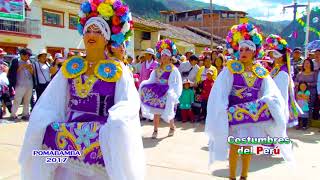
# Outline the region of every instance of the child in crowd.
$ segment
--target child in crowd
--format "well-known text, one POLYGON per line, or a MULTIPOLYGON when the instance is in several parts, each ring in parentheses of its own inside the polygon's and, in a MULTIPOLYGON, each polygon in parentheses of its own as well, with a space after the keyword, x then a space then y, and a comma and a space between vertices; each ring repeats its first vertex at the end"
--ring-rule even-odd
POLYGON ((193 124, 194 120, 194 115, 191 108, 192 103, 194 103, 194 92, 190 87, 192 83, 187 79, 186 78, 183 82, 183 90, 181 95, 179 99, 179 103, 180 103, 179 107, 181 112, 182 123, 187 122, 189 119, 193 124))
POLYGON ((203 120, 206 118, 207 110, 207 104, 211 89, 213 86, 214 82, 213 78, 214 72, 212 70, 208 70, 206 74, 207 77, 206 80, 203 81, 203 85, 200 97, 201 101, 201 106, 202 110, 201 111, 201 115, 200 119, 203 120))
POLYGON ((297 101, 302 110, 304 114, 299 114, 299 123, 296 129, 298 129, 296 130, 303 128, 301 129, 306 130, 308 125, 309 117, 309 109, 310 95, 310 91, 308 90, 308 86, 306 82, 300 82, 298 88, 299 88, 298 90, 297 97, 297 101))

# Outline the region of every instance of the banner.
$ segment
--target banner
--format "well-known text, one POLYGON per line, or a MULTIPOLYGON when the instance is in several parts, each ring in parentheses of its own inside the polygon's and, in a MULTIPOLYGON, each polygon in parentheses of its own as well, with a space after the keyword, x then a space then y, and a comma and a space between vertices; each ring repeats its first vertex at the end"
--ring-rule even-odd
POLYGON ((6 20, 17 21, 24 21, 25 19, 25 0, 0 0, 0 19, 6 20))

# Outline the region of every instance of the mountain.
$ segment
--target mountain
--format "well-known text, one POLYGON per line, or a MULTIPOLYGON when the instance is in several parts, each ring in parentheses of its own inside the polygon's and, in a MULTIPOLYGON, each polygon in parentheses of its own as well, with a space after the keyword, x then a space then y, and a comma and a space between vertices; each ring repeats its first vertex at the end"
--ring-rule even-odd
POLYGON ((251 17, 249 17, 249 22, 253 23, 255 25, 261 29, 263 33, 267 36, 270 34, 280 34, 283 30, 284 28, 290 24, 290 21, 283 21, 273 22, 261 20, 255 19, 251 17))
POLYGON ((157 0, 124 0, 125 3, 128 4, 130 8, 133 13, 133 14, 146 18, 160 19, 160 14, 159 12, 163 10, 168 10, 167 6, 166 6, 161 2, 157 0))
MULTIPOLYGON (((127 3, 134 14, 146 18, 150 18, 160 20, 160 11, 165 10, 169 10, 184 11, 198 9, 206 8, 210 8, 210 3, 207 3, 195 0, 123 0, 127 3)), ((270 33, 276 34, 280 34, 283 30, 289 23, 289 21, 272 22, 259 20, 253 18, 249 18, 252 23, 260 27, 263 32, 267 35, 272 34, 270 33)), ((228 7, 221 6, 214 4, 213 8, 217 10, 230 10, 228 7)))
MULTIPOLYGON (((161 2, 167 7, 177 11, 182 11, 198 9, 206 8, 209 9, 210 7, 210 3, 207 3, 195 0, 156 0, 160 2, 161 2)), ((218 6, 220 5, 213 4, 213 8, 219 10, 230 10, 229 8, 222 6, 218 6)))
MULTIPOLYGON (((182 11, 191 10, 195 9, 210 8, 210 4, 208 3, 201 2, 196 0, 124 0, 129 6, 133 13, 137 15, 142 17, 149 18, 159 19, 160 15, 159 11, 166 10, 171 10, 182 11)), ((215 5, 215 3, 213 7, 214 9, 225 10, 229 10, 229 8, 223 6, 215 5)))
MULTIPOLYGON (((304 27, 297 22, 292 22, 281 32, 282 37, 286 38, 291 48, 298 47, 296 46, 302 47, 304 46, 305 38, 306 34, 304 29, 306 29, 304 27), (296 39, 290 35, 294 32, 295 26, 297 27, 297 37, 296 39)), ((319 17, 320 19, 320 10, 312 10, 310 16, 310 28, 314 28, 315 29, 319 32, 320 28, 319 17), (316 22, 315 19, 318 19, 316 22)), ((310 31, 309 38, 309 42, 320 39, 320 36, 318 35, 314 32, 310 31)), ((307 17, 305 16, 301 17, 302 21, 306 23, 306 21, 307 17)))

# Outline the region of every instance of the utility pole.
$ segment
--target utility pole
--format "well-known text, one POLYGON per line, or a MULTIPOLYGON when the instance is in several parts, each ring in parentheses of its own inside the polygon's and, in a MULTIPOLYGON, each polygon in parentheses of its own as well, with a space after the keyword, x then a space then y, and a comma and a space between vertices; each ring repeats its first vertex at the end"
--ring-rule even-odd
MULTIPOLYGON (((293 8, 293 16, 294 14, 293 21, 293 28, 294 26, 293 30, 295 30, 292 32, 296 32, 297 30, 297 26, 296 17, 297 11, 299 7, 308 7, 308 5, 299 4, 298 5, 297 0, 293 0, 293 4, 288 6, 284 6, 283 8, 283 12, 285 12, 286 8, 287 9, 293 8)), ((294 38, 289 45, 293 45, 291 46, 294 47, 296 46, 296 42, 294 38)))
POLYGON ((307 45, 309 42, 309 36, 310 20, 310 15, 311 11, 310 13, 311 9, 310 4, 310 0, 308 0, 307 13, 307 23, 306 30, 305 45, 305 57, 307 57, 308 53, 307 45))
POLYGON ((210 0, 210 17, 211 21, 210 19, 211 23, 211 47, 210 45, 212 51, 213 49, 213 4, 212 0, 210 0))

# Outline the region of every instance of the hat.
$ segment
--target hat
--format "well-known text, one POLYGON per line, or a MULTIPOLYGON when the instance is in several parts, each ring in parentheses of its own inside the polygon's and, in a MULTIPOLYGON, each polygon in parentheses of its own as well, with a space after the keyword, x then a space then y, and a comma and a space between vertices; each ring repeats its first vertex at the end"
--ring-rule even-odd
POLYGON ((178 61, 178 60, 174 55, 172 58, 172 62, 175 63, 179 62, 178 61))
POLYGON ((256 52, 256 57, 258 57, 260 50, 261 52, 262 44, 262 40, 263 42, 262 36, 259 31, 253 24, 247 23, 242 23, 244 24, 234 25, 230 30, 226 38, 227 43, 226 46, 230 54, 233 53, 236 58, 239 58, 240 54, 239 52, 240 48, 240 46, 244 46, 248 47, 256 52))
POLYGON ((183 85, 189 83, 191 85, 194 83, 188 79, 184 79, 183 81, 183 85))
POLYGON ((203 52, 211 52, 211 49, 209 47, 205 47, 203 52))
POLYGON ((194 60, 199 61, 199 58, 195 55, 191 55, 189 59, 190 61, 194 60))
POLYGON ((47 57, 47 59, 53 59, 51 54, 48 54, 47 57))
POLYGON ((28 48, 24 48, 20 50, 19 53, 21 55, 25 54, 26 55, 32 56, 32 51, 28 48))
POLYGON ((63 55, 60 53, 56 53, 55 55, 55 59, 63 59, 63 55))
POLYGON ((150 54, 155 56, 155 52, 154 49, 150 48, 147 48, 144 52, 144 54, 150 54))
POLYGON ((190 49, 189 49, 187 50, 186 50, 185 54, 190 53, 194 54, 194 50, 190 49))
POLYGON ((139 55, 138 59, 141 60, 142 57, 144 57, 144 54, 140 54, 142 55, 139 55))
POLYGON ((302 49, 300 47, 295 47, 293 50, 293 52, 299 51, 297 52, 302 52, 302 49))
POLYGON ((79 52, 79 56, 83 57, 86 56, 86 53, 82 52, 79 52))
POLYGON ((4 65, 8 67, 8 63, 7 63, 4 61, 0 61, 0 64, 4 65))
POLYGON ((181 57, 180 55, 180 61, 186 61, 186 56, 182 55, 181 57))
POLYGON ((69 51, 68 54, 68 56, 75 56, 75 53, 73 51, 69 51))
POLYGON ((48 56, 47 50, 46 49, 42 49, 41 52, 40 50, 37 56, 38 57, 43 54, 47 54, 48 56))
POLYGON ((7 55, 7 54, 1 47, 0 50, 0 55, 7 55))
POLYGON ((213 75, 215 73, 213 71, 209 69, 210 70, 207 70, 206 74, 210 74, 213 75))
POLYGON ((157 42, 156 47, 157 54, 157 58, 160 59, 162 54, 164 54, 170 56, 170 57, 173 56, 177 55, 177 48, 174 42, 169 39, 163 39, 165 40, 161 40, 157 42))
POLYGON ((218 46, 217 49, 218 50, 222 50, 225 49, 221 46, 218 46))
POLYGON ((112 45, 117 47, 121 45, 126 41, 129 41, 131 36, 133 35, 133 23, 131 14, 128 6, 124 4, 122 0, 86 0, 80 5, 80 10, 78 15, 79 17, 79 22, 77 26, 78 31, 82 36, 86 32, 87 28, 92 25, 96 25, 100 29, 102 34, 107 41, 112 41, 112 45))

